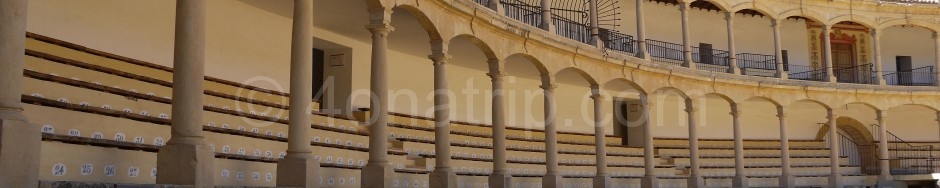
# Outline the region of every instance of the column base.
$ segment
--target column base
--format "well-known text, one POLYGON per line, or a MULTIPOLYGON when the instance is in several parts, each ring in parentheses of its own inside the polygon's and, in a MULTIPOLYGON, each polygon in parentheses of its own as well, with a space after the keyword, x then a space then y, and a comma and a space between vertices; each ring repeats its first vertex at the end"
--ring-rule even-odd
POLYGON ((612 187, 611 182, 611 178, 609 175, 605 174, 606 175, 596 175, 593 180, 593 187, 596 188, 608 188, 612 187))
POLYGON ((787 73, 781 73, 779 72, 775 74, 775 77, 781 79, 785 79, 783 80, 789 79, 789 77, 787 73))
POLYGON ((390 165, 386 162, 370 161, 361 169, 361 178, 364 179, 360 181, 363 188, 388 188, 393 187, 391 183, 393 179, 394 172, 390 165))
POLYGON ((641 187, 650 188, 659 187, 659 179, 654 175, 646 175, 641 178, 641 187))
POLYGON ((829 77, 827 81, 831 83, 837 83, 838 81, 839 80, 835 77, 829 77))
POLYGON ((693 174, 694 175, 690 175, 687 182, 687 187, 696 188, 703 188, 705 187, 705 183, 704 179, 701 175, 693 174))
POLYGON ((732 187, 737 188, 744 188, 749 187, 748 184, 748 180, 746 176, 742 175, 735 175, 732 179, 732 187))
POLYGON ((41 147, 41 138, 40 127, 24 121, 0 119, 0 160, 0 187, 39 187, 39 171, 41 147))
POLYGON ((212 187, 214 184, 214 179, 215 171, 213 163, 215 159, 213 150, 208 145, 202 144, 192 144, 174 143, 171 137, 171 141, 166 145, 160 148, 157 155, 157 166, 159 173, 156 179, 156 184, 192 185, 195 187, 212 187))
POLYGON ((562 184, 563 176, 557 172, 548 172, 547 174, 543 176, 542 181, 542 187, 555 188, 559 187, 563 187, 563 182, 562 184))
POLYGON ((828 177, 828 183, 830 186, 831 187, 836 187, 840 188, 843 187, 842 177, 841 174, 830 174, 828 177))
POLYGON ((511 177, 508 173, 504 171, 498 172, 499 171, 495 171, 488 177, 489 187, 492 188, 510 188, 512 187, 511 182, 511 177))
POLYGON ((310 156, 298 156, 289 154, 277 162, 277 174, 276 185, 279 187, 318 187, 319 185, 318 178, 319 180, 318 172, 320 167, 319 162, 312 160, 310 156))
POLYGON ((433 172, 429 174, 429 183, 430 181, 429 187, 440 188, 457 188, 457 177, 452 168, 436 168, 433 172))
POLYGON ((795 178, 792 174, 783 174, 777 179, 779 179, 778 186, 782 188, 792 188, 796 187, 796 183, 795 178))

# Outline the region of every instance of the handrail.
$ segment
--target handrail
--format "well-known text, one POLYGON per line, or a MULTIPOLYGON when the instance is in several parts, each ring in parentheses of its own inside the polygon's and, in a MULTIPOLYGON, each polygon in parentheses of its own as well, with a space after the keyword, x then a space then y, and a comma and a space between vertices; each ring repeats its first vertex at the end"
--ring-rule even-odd
MULTIPOLYGON (((889 131, 886 131, 889 140, 887 142, 890 156, 887 160, 897 161, 898 165, 892 165, 890 170, 891 174, 897 175, 914 174, 929 174, 935 172, 933 161, 936 159, 933 153, 933 145, 915 145, 901 138, 889 131)), ((878 124, 870 124, 872 131, 875 136, 875 140, 880 141, 882 135, 881 135, 880 131, 874 131, 881 128, 878 124)))

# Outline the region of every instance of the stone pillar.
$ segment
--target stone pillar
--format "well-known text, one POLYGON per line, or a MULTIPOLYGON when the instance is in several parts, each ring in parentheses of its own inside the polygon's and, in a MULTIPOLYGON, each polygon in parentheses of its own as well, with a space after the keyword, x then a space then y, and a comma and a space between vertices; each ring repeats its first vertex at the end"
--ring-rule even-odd
POLYGON ((456 175, 451 166, 450 123, 450 103, 449 92, 446 73, 446 64, 451 57, 447 53, 448 44, 442 40, 435 40, 431 42, 433 53, 428 57, 433 61, 434 71, 434 79, 435 127, 434 131, 435 135, 435 149, 436 153, 435 160, 435 169, 430 175, 430 187, 441 188, 457 188, 456 175))
POLYGON ((705 183, 700 171, 699 152, 697 125, 695 117, 697 109, 695 107, 692 99, 685 99, 686 110, 688 118, 689 151, 690 165, 690 173, 687 186, 695 188, 704 187, 705 183))
POLYGON ((657 175, 655 173, 655 151, 652 134, 652 125, 649 120, 650 114, 650 107, 652 104, 649 100, 647 94, 641 92, 640 97, 642 111, 642 119, 644 146, 644 153, 648 154, 650 155, 644 155, 644 175, 641 181, 641 187, 659 187, 657 175))
POLYGON ((312 0, 294 0, 291 51, 289 113, 289 117, 304 117, 302 118, 289 118, 288 146, 285 157, 277 162, 277 186, 284 187, 316 187, 319 183, 317 174, 320 162, 313 160, 311 147, 310 130, 311 121, 309 117, 311 112, 312 90, 312 74, 313 50, 311 29, 312 25, 312 0))
POLYGON ((829 128, 830 158, 830 166, 829 185, 832 187, 843 187, 842 179, 840 170, 840 137, 838 133, 838 129, 836 123, 837 117, 832 109, 827 109, 827 115, 829 128))
POLYGON ((39 125, 30 124, 24 115, 21 100, 23 84, 23 73, 25 57, 25 46, 27 18, 27 0, 2 0, 0 4, 0 23, 3 27, 0 31, 0 89, 0 128, 0 166, 0 187, 38 187, 39 181, 39 175, 41 136, 39 125))
POLYGON ((556 105, 553 90, 558 87, 554 83, 554 78, 543 74, 542 79, 543 84, 540 86, 543 90, 544 94, 544 109, 545 125, 544 129, 545 139, 546 173, 543 177, 542 184, 543 187, 561 187, 563 178, 561 173, 559 173, 558 161, 557 138, 557 129, 555 120, 556 112, 556 105))
POLYGON ((541 8, 541 17, 542 22, 540 26, 539 27, 547 31, 554 33, 555 29, 552 20, 551 5, 549 0, 541 0, 540 6, 541 8))
POLYGON ((788 75, 785 70, 782 53, 782 45, 780 33, 780 25, 781 20, 777 19, 772 19, 771 21, 772 31, 773 29, 774 46, 775 52, 774 52, 776 72, 775 77, 782 79, 788 79, 788 75))
POLYGON ((604 48, 604 42, 601 40, 599 31, 599 25, 598 20, 599 22, 598 13, 597 0, 589 0, 590 18, 591 28, 592 44, 599 48, 604 48))
POLYGON ((213 187, 215 171, 213 164, 215 154, 206 143, 202 133, 204 78, 205 22, 205 0, 177 0, 176 5, 175 30, 174 65, 172 99, 171 137, 165 146, 161 147, 157 155, 157 167, 161 173, 156 178, 156 184, 191 185, 195 187, 213 187))
POLYGON ((872 55, 874 59, 874 63, 875 63, 873 72, 875 72, 875 84, 880 85, 886 85, 886 82, 884 78, 882 59, 881 55, 881 51, 880 40, 882 31, 878 29, 871 29, 872 43, 872 55))
POLYGON ((791 188, 796 187, 795 178, 792 174, 791 169, 788 132, 786 120, 787 115, 784 110, 785 106, 777 106, 777 116, 779 120, 780 137, 781 143, 780 149, 781 153, 781 168, 782 172, 779 178, 779 186, 783 188, 791 188))
POLYGON ((826 79, 825 81, 833 83, 839 82, 835 76, 833 69, 834 65, 832 55, 832 50, 831 39, 830 34, 832 25, 824 25, 822 32, 820 35, 823 39, 823 47, 824 55, 823 64, 825 71, 825 75, 826 79))
POLYGON ((503 6, 502 6, 500 1, 498 0, 489 0, 487 7, 495 11, 499 14, 504 14, 503 6))
POLYGON ((371 108, 371 113, 369 118, 366 123, 369 129, 369 157, 368 162, 365 167, 361 170, 361 177, 368 177, 370 181, 362 181, 362 186, 368 188, 377 188, 392 187, 391 184, 394 174, 387 157, 388 147, 388 132, 387 127, 388 103, 387 70, 387 35, 395 29, 390 25, 392 9, 379 8, 369 9, 370 12, 371 24, 367 26, 368 30, 372 33, 372 44, 371 67, 370 90, 373 95, 370 102, 371 108))
POLYGON ((594 103, 595 146, 596 164, 597 168, 593 183, 595 188, 607 188, 611 187, 611 178, 607 170, 607 157, 604 124, 603 125, 604 118, 603 107, 604 97, 600 93, 600 85, 591 85, 592 93, 591 97, 594 103))
POLYGON ((682 36, 683 52, 683 66, 694 70, 698 68, 693 60, 692 55, 688 19, 688 14, 690 7, 690 2, 679 2, 679 8, 681 15, 682 36))
POLYGON ((492 148, 493 154, 493 170, 488 179, 489 185, 492 188, 511 188, 511 177, 507 168, 506 162, 506 144, 504 102, 503 79, 504 75, 502 71, 501 63, 497 60, 490 60, 489 64, 490 68, 490 72, 487 75, 492 79, 492 130, 492 134, 493 144, 492 148))
POLYGON ((635 12, 636 13, 637 35, 636 33, 637 52, 636 56, 639 58, 646 59, 648 60, 650 58, 646 43, 645 26, 644 14, 643 7, 643 0, 635 0, 636 7, 635 12))
POLYGON ((741 129, 740 118, 741 112, 740 112, 736 103, 731 103, 731 112, 733 125, 734 153, 734 157, 735 175, 732 180, 732 187, 748 187, 748 182, 747 177, 745 172, 744 149, 743 138, 741 134, 741 129))
POLYGON ((935 86, 936 86, 940 87, 940 32, 933 32, 933 37, 935 45, 935 59, 934 74, 935 72, 934 82, 935 86))
POLYGON ((879 126, 878 130, 879 150, 879 169, 878 182, 885 182, 892 181, 893 179, 890 173, 890 157, 889 153, 887 125, 886 123, 887 119, 887 111, 883 110, 877 110, 876 112, 878 124, 879 126))
POLYGON ((725 12, 725 16, 727 28, 728 47, 729 55, 728 53, 729 65, 729 70, 726 72, 738 75, 742 73, 737 62, 736 52, 734 38, 733 19, 734 21, 734 12, 725 12))

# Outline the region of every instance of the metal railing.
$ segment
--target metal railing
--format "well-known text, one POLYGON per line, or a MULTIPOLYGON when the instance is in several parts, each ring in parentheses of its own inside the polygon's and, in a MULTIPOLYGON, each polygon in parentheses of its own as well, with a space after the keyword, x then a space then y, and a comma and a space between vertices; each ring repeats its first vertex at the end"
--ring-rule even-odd
MULTIPOLYGON (((832 165, 840 165, 846 164, 850 166, 854 166, 861 167, 862 174, 875 175, 871 173, 877 174, 877 169, 868 168, 872 165, 865 165, 868 164, 877 164, 876 161, 872 161, 878 158, 871 158, 877 153, 872 144, 860 144, 852 138, 843 134, 842 132, 837 132, 839 143, 839 157, 846 157, 847 161, 842 164, 829 164, 832 165)), ((827 147, 832 148, 830 134, 826 134, 824 137, 827 147)), ((821 129, 829 130, 829 126, 824 123, 819 123, 821 129)))
POLYGON ((647 39, 646 41, 648 53, 650 54, 651 59, 662 62, 675 65, 680 66, 682 65, 685 58, 683 51, 683 45, 655 40, 647 39))
POLYGON ((541 25, 542 21, 541 12, 541 7, 533 5, 521 0, 499 0, 504 9, 504 14, 508 17, 515 19, 530 25, 538 27, 541 25))
POLYGON ((774 55, 755 54, 749 53, 740 53, 735 55, 736 57, 739 68, 749 69, 777 70, 775 59, 776 60, 774 55))
POLYGON ((697 68, 700 70, 705 70, 713 72, 723 72, 728 73, 729 71, 730 63, 729 52, 724 50, 712 49, 701 48, 696 46, 692 46, 692 56, 693 62, 697 62, 697 68))
MULTIPOLYGON (((933 153, 933 145, 915 145, 900 138, 889 131, 887 131, 890 167, 890 173, 893 175, 927 174, 929 174, 936 172, 934 162, 938 160, 933 153)), ((871 128, 876 141, 880 141, 881 136, 878 130, 880 126, 872 123, 871 128)), ((875 169, 880 169, 880 165, 876 165, 875 169)))
POLYGON ((552 20, 557 34, 561 36, 581 42, 586 44, 590 44, 591 40, 590 26, 582 23, 579 23, 573 20, 559 16, 554 16, 553 14, 552 20))
POLYGON ((883 77, 887 85, 919 86, 934 86, 936 82, 936 73, 933 66, 927 66, 908 70, 896 71, 891 72, 887 71, 883 72, 883 77))
POLYGON ((825 69, 817 69, 813 67, 808 66, 788 64, 784 69, 789 72, 788 75, 790 79, 806 80, 811 81, 826 81, 826 77, 827 77, 825 69))
POLYGON ((864 64, 855 66, 837 68, 833 69, 833 73, 837 79, 838 83, 846 83, 869 84, 875 84, 875 78, 872 64, 864 64))
POLYGON ((475 0, 473 1, 484 6, 488 6, 490 1, 491 0, 475 0))
POLYGON ((600 37, 604 44, 605 48, 626 53, 637 57, 637 46, 638 44, 633 37, 633 36, 620 33, 612 30, 606 29, 600 29, 599 31, 600 37))

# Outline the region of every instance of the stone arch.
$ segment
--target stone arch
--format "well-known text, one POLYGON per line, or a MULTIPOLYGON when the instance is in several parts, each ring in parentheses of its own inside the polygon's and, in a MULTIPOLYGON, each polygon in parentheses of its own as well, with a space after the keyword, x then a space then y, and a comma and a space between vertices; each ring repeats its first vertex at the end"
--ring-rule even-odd
POLYGON ((689 2, 692 3, 698 1, 706 2, 714 5, 723 12, 727 12, 731 10, 731 6, 725 1, 717 0, 694 0, 689 2))
POLYGON ((616 82, 623 83, 628 85, 633 88, 632 89, 636 90, 641 94, 647 94, 647 91, 639 85, 636 83, 630 80, 623 78, 616 78, 609 80, 604 83, 606 85, 613 83, 618 83, 616 82))
POLYGON ((775 106, 779 107, 783 106, 781 103, 773 99, 767 97, 761 96, 754 96, 743 101, 763 101, 772 103, 775 106))
POLYGON ((651 94, 661 95, 665 95, 674 94, 678 96, 683 99, 687 100, 692 99, 692 98, 683 91, 677 88, 673 87, 663 87, 651 92, 651 94))
POLYGON ((848 15, 843 15, 837 16, 825 22, 828 25, 833 25, 837 24, 841 22, 850 22, 859 24, 864 26, 870 29, 878 27, 876 23, 878 23, 873 20, 857 16, 854 16, 850 14, 846 14, 848 15))
POLYGON ((899 19, 894 19, 880 23, 877 28, 880 29, 884 29, 895 26, 906 25, 911 25, 918 26, 924 28, 933 32, 937 32, 940 31, 940 29, 937 28, 938 26, 929 22, 913 19, 897 18, 899 19))
POLYGON ((802 9, 790 9, 792 10, 783 11, 780 15, 779 13, 778 18, 785 19, 792 17, 799 17, 814 21, 814 22, 823 23, 827 23, 823 20, 826 20, 826 16, 815 11, 802 9))
POLYGON ((488 60, 489 59, 499 59, 497 54, 495 52, 490 46, 489 44, 473 35, 467 34, 461 34, 447 40, 446 43, 449 43, 454 40, 458 38, 460 38, 468 40, 472 43, 480 50, 481 50, 488 60))
POLYGON ((765 5, 758 3, 756 3, 761 1, 754 2, 750 3, 744 3, 737 5, 736 5, 729 10, 732 12, 738 12, 744 10, 753 10, 762 14, 765 16, 769 17, 771 19, 779 19, 778 14, 777 14, 770 8, 765 5))
POLYGON ((520 57, 525 59, 530 63, 535 66, 540 75, 544 76, 546 75, 550 75, 551 73, 544 63, 535 57, 529 54, 521 53, 517 53, 508 56, 501 61, 501 63, 506 64, 508 63, 509 59, 510 59, 514 57, 520 57))
POLYGON ((569 67, 559 70, 552 74, 555 78, 556 77, 560 74, 566 71, 570 71, 575 73, 581 77, 585 80, 591 85, 598 85, 599 83, 588 73, 578 68, 574 67, 569 67))
POLYGON ((822 107, 827 110, 832 110, 832 107, 829 105, 820 101, 812 99, 800 99, 802 100, 798 100, 783 106, 791 106, 796 103, 805 102, 816 104, 822 107))
MULTIPOLYGON (((442 39, 439 28, 430 19, 423 11, 416 7, 409 5, 397 5, 392 9, 400 9, 404 10, 413 16, 427 33, 431 40, 440 40, 442 39)), ((394 27, 394 22, 393 25, 394 27)))

